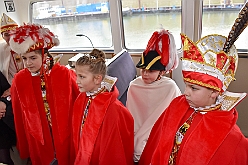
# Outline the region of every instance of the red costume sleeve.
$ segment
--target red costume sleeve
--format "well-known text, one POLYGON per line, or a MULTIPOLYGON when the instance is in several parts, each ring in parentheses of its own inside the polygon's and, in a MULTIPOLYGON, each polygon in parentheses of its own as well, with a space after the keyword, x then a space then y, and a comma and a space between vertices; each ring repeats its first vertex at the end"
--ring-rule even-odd
POLYGON ((133 149, 134 144, 133 140, 134 134, 133 127, 134 129, 134 123, 132 118, 127 109, 122 106, 121 105, 117 106, 119 104, 114 104, 108 108, 110 109, 114 108, 116 110, 114 111, 109 111, 105 116, 105 118, 102 125, 102 128, 99 133, 96 142, 94 151, 91 159, 91 163, 93 164, 97 163, 98 164, 106 165, 110 164, 123 165, 129 165, 133 163, 133 158, 132 160, 133 155, 134 147, 133 149), (118 114, 116 112, 117 110, 118 114))
POLYGON ((80 135, 80 130, 82 119, 83 111, 85 107, 88 100, 86 97, 85 93, 81 93, 77 99, 74 105, 73 116, 73 136, 75 151, 77 156, 74 165, 100 164, 101 165, 115 164, 116 165, 126 165, 133 164, 133 158, 134 144, 133 140, 134 136, 134 122, 132 117, 129 111, 123 106, 121 102, 117 100, 118 93, 116 86, 114 92, 105 92, 99 95, 91 102, 88 115, 82 131, 81 136, 80 135))
MULTIPOLYGON (((236 124, 237 118, 237 112, 235 108, 229 111, 212 111, 205 114, 197 113, 189 129, 185 135, 178 152, 178 156, 176 162, 177 165, 203 165, 229 164, 242 165, 248 163, 248 142, 236 124)), ((139 165, 159 165, 168 164, 169 157, 173 146, 176 132, 183 122, 185 122, 185 117, 189 115, 189 111, 191 114, 194 109, 190 108, 184 96, 182 95, 172 101, 170 105, 155 124, 152 130, 146 146, 142 154, 139 165)))
POLYGON ((20 153, 20 157, 24 159, 29 157, 30 156, 29 153, 28 144, 26 134, 26 130, 25 132, 24 126, 25 124, 22 115, 23 117, 23 114, 21 110, 21 107, 18 93, 16 90, 16 83, 15 78, 12 83, 11 90, 11 96, 13 109, 15 125, 16 134, 18 135, 17 138, 17 149, 18 149, 20 153))
POLYGON ((77 100, 76 99, 79 94, 80 93, 76 82, 76 78, 77 78, 76 74, 74 70, 69 70, 71 77, 71 83, 72 87, 71 85, 72 90, 72 94, 73 100, 77 100))

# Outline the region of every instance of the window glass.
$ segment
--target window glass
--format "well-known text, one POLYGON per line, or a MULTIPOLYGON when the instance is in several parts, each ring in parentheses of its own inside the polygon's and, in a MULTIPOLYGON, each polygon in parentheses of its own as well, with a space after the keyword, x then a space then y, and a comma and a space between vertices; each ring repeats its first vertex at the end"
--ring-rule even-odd
MULTIPOLYGON (((211 34, 219 34, 227 37, 237 17, 240 10, 244 4, 244 0, 204 0, 203 10, 202 27, 202 36, 205 36, 211 34)), ((248 29, 245 29, 243 33, 240 36, 235 43, 236 48, 239 49, 247 49, 248 45, 248 43, 243 41, 248 41, 248 29)))
POLYGON ((181 0, 126 0, 122 0, 124 29, 125 41, 126 47, 129 49, 145 49, 148 41, 152 35, 154 31, 159 31, 162 26, 165 29, 170 31, 174 36, 176 42, 177 48, 181 48, 181 41, 180 37, 181 27, 181 0))
POLYGON ((38 2, 33 4, 33 22, 43 25, 48 28, 58 36, 60 40, 60 47, 66 48, 81 47, 92 47, 92 43, 94 47, 111 47, 112 43, 111 30, 109 12, 109 2, 105 0, 89 0, 85 1, 73 0, 56 0, 54 1, 38 2))

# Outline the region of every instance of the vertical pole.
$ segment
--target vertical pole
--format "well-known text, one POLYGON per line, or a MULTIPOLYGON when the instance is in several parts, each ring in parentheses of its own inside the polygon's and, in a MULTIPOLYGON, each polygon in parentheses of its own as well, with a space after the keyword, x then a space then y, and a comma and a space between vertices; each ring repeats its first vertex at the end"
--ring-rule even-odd
POLYGON ((157 1, 157 12, 158 10, 158 0, 157 1))
POLYGON ((116 54, 122 50, 125 46, 124 39, 123 22, 122 11, 122 7, 121 0, 109 0, 110 8, 110 14, 111 22, 110 20, 111 26, 116 28, 111 28, 112 36, 113 45, 114 49, 114 53, 116 54))

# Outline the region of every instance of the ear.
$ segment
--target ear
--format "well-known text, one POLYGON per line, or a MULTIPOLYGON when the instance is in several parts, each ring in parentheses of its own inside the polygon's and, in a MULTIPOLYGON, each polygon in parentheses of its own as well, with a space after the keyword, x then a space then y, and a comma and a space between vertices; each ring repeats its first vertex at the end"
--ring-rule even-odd
POLYGON ((162 70, 159 72, 159 76, 160 74, 161 76, 165 74, 165 72, 166 71, 162 70))
POLYGON ((212 90, 212 92, 210 96, 213 98, 217 98, 219 96, 220 92, 215 90, 212 90))
POLYGON ((97 85, 101 84, 103 77, 101 74, 98 74, 94 76, 94 83, 97 85))

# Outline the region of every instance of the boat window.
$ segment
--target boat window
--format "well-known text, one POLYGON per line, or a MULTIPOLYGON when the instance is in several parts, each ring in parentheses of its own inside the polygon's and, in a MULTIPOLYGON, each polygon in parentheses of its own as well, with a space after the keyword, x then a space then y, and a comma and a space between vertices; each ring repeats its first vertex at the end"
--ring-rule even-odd
POLYGON ((109 11, 109 2, 105 0, 84 1, 72 0, 56 0, 52 1, 39 2, 34 3, 32 7, 33 9, 33 14, 32 22, 41 24, 48 28, 58 36, 60 40, 60 48, 86 47, 112 47, 112 42, 109 11))
POLYGON ((154 31, 159 31, 162 26, 165 29, 170 31, 174 36, 176 44, 178 49, 181 48, 181 40, 180 36, 181 28, 181 0, 126 0, 122 0, 122 4, 123 22, 124 26, 125 46, 129 49, 145 49, 148 41, 152 35, 154 31))
MULTIPOLYGON (((244 4, 244 0, 204 0, 203 4, 203 8, 202 29, 202 36, 205 36, 211 34, 219 34, 227 37, 233 25, 235 20, 238 16, 238 14, 240 10, 244 4)), ((247 49, 248 45, 248 43, 243 41, 248 41, 248 28, 247 30, 246 28, 236 41, 235 45, 237 49, 247 49)))

